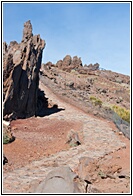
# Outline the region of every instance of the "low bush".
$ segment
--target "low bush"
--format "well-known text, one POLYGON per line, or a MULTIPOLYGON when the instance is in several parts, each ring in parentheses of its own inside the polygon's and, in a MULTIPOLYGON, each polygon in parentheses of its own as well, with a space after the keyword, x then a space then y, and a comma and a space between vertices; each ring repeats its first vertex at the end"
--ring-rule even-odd
POLYGON ((10 138, 7 136, 9 135, 3 134, 3 144, 8 144, 10 142, 10 138))
POLYGON ((90 96, 90 99, 92 103, 96 106, 98 106, 96 105, 102 106, 102 101, 99 99, 93 96, 90 96))
POLYGON ((130 111, 126 109, 116 105, 113 105, 112 108, 112 110, 118 114, 121 118, 129 123, 130 123, 130 111))
POLYGON ((16 139, 15 138, 12 133, 9 127, 5 125, 3 125, 3 144, 7 144, 12 142, 16 139))

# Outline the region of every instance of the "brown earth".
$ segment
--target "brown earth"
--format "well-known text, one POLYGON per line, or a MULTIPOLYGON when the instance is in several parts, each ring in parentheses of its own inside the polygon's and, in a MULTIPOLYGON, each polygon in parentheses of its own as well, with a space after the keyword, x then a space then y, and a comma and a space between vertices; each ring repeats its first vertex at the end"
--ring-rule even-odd
POLYGON ((67 135, 70 129, 76 130, 80 128, 78 127, 82 127, 80 121, 79 123, 70 121, 64 121, 56 119, 56 118, 51 121, 50 119, 38 118, 33 117, 28 119, 12 121, 11 125, 13 133, 16 138, 14 142, 6 145, 4 145, 4 151, 9 160, 9 165, 5 166, 4 169, 7 170, 13 170, 13 169, 21 167, 33 161, 33 160, 37 160, 45 156, 48 156, 63 150, 66 150, 70 148, 68 144, 66 143, 67 141, 67 135))
MULTIPOLYGON (((84 122, 79 119, 74 121, 68 118, 70 110, 75 109, 77 113, 86 113, 80 109, 70 105, 69 102, 69 112, 66 112, 66 116, 62 116, 60 111, 54 116, 53 114, 43 117, 34 117, 26 119, 22 119, 16 120, 11 122, 11 126, 13 134, 16 138, 14 142, 4 145, 3 149, 5 154, 8 159, 8 164, 4 164, 3 170, 4 174, 8 176, 12 170, 14 171, 19 168, 23 168, 34 161, 41 160, 42 158, 51 156, 51 155, 59 152, 68 150, 71 148, 66 139, 71 128, 78 132, 81 141, 83 141, 83 133, 78 130, 82 129, 84 122)), ((95 179, 92 183, 93 186, 101 192, 106 193, 130 193, 130 175, 126 175, 130 172, 130 141, 120 133, 112 122, 107 120, 98 118, 92 115, 92 116, 97 122, 97 119, 107 122, 109 126, 115 133, 118 136, 119 140, 125 143, 125 148, 121 147, 121 148, 102 157, 93 162, 91 166, 91 172, 88 168, 88 172, 94 176, 95 175, 95 179), (97 175, 98 171, 102 171, 105 175, 108 170, 113 177, 107 176, 103 179, 100 175, 97 175), (118 177, 118 173, 126 171, 125 176, 124 174, 118 177), (119 167, 120 171, 116 171, 119 167), (94 168, 100 168, 100 170, 96 169, 94 168), (117 176, 114 175, 117 173, 117 176)), ((54 103, 58 103, 58 106, 60 106, 59 102, 63 103, 64 109, 66 109, 68 103, 67 103, 56 96, 55 100, 55 94, 52 94, 51 90, 45 87, 41 83, 41 87, 45 92, 49 98, 54 103)), ((10 180, 4 183, 4 189, 8 188, 8 183, 11 184, 10 180)), ((77 170, 74 171, 78 173, 78 167, 77 170)), ((87 170, 84 171, 87 172, 87 170)))

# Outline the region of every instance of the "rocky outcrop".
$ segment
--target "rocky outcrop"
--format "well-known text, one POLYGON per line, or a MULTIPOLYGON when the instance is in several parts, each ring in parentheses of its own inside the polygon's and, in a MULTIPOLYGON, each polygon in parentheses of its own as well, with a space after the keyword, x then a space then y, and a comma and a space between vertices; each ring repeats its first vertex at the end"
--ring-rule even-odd
POLYGON ((82 67, 82 63, 81 58, 80 58, 76 56, 73 57, 73 59, 70 55, 66 55, 63 59, 64 60, 61 60, 57 61, 56 65, 54 66, 58 67, 58 68, 63 70, 66 71, 70 72, 72 69, 77 69, 82 67))
POLYGON ((53 63, 49 62, 45 64, 43 64, 43 68, 46 69, 51 69, 51 67, 59 68, 60 69, 67 72, 76 71, 80 74, 82 74, 95 75, 95 71, 99 70, 100 65, 98 63, 86 65, 86 64, 83 66, 81 58, 76 56, 72 57, 70 55, 66 55, 63 59, 64 60, 60 60, 55 64, 51 64, 53 63))
POLYGON ((3 58, 4 62, 3 73, 3 96, 4 100, 3 107, 4 118, 12 119, 15 118, 23 118, 32 116, 36 114, 37 93, 38 89, 39 77, 39 72, 41 65, 42 57, 42 53, 45 46, 45 41, 40 38, 40 35, 37 35, 33 36, 32 31, 32 26, 30 21, 27 21, 24 25, 23 33, 23 37, 21 43, 18 44, 16 41, 10 42, 9 46, 8 47, 6 43, 3 43, 3 58))
POLYGON ((101 66, 97 63, 96 62, 93 66, 93 64, 90 64, 86 67, 91 71, 99 70, 99 66, 101 66))
POLYGON ((67 55, 63 58, 62 65, 63 68, 70 66, 72 62, 72 59, 70 55, 67 55))

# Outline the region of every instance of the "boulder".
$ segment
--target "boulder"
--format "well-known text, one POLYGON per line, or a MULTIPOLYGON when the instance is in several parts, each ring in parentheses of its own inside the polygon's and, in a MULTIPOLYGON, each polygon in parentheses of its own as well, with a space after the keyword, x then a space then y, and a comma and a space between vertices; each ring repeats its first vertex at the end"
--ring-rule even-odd
POLYGON ((73 147, 76 146, 81 145, 81 141, 80 140, 77 132, 75 132, 72 128, 69 133, 68 131, 67 139, 67 143, 71 144, 69 145, 73 147))
POLYGON ((32 31, 32 26, 29 20, 24 25, 23 35, 22 42, 18 44, 16 41, 10 42, 10 46, 9 44, 8 48, 6 43, 4 43, 4 49, 3 58, 4 62, 3 73, 3 99, 4 97, 3 110, 4 116, 7 120, 10 115, 10 119, 17 118, 24 118, 34 116, 36 113, 37 94, 38 90, 39 76, 39 72, 41 65, 42 57, 42 53, 45 46, 45 41, 40 38, 40 35, 37 35, 33 36, 32 31))
POLYGON ((79 181, 75 179, 77 178, 77 176, 70 168, 66 166, 67 167, 58 167, 53 170, 49 173, 48 174, 45 180, 41 182, 37 188, 36 187, 35 193, 80 193, 85 191, 80 189, 81 186, 79 181))

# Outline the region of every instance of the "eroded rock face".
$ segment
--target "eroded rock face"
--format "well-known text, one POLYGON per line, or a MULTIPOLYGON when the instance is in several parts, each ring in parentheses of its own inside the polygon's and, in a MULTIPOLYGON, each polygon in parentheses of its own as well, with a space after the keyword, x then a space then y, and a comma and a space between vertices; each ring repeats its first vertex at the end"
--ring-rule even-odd
POLYGON ((3 61, 4 59, 3 66, 3 97, 4 101, 3 108, 4 117, 7 118, 23 118, 32 116, 36 114, 36 108, 37 96, 39 77, 39 72, 41 65, 42 57, 42 53, 45 46, 45 41, 40 38, 40 35, 37 35, 33 36, 32 31, 32 26, 29 20, 24 24, 23 37, 21 43, 18 44, 16 41, 10 42, 9 46, 8 47, 6 43, 3 44, 4 48, 3 53, 3 61))

